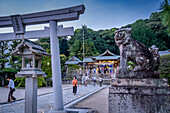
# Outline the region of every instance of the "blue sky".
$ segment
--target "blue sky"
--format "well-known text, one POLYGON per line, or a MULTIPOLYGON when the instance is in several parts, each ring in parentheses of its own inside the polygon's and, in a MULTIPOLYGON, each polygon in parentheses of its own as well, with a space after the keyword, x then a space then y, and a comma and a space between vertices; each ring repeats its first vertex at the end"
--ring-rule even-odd
MULTIPOLYGON (((81 15, 79 20, 60 23, 58 24, 62 24, 66 27, 73 26, 76 28, 81 28, 81 25, 88 25, 86 26, 95 30, 104 29, 108 29, 116 27, 120 27, 134 22, 139 19, 144 19, 149 18, 150 14, 154 12, 159 11, 158 9, 162 0, 0 0, 0 16, 5 16, 17 14, 23 14, 42 11, 64 8, 77 5, 84 4, 86 8, 85 13, 81 15)), ((40 25, 38 26, 31 26, 27 28, 28 30, 39 29, 43 27, 45 25, 40 25)))

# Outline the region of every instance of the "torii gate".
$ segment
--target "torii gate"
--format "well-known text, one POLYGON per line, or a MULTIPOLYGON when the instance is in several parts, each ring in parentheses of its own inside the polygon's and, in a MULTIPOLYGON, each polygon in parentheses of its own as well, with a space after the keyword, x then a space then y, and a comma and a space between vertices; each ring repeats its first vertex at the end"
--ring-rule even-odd
POLYGON ((51 62, 52 66, 53 84, 54 104, 54 108, 52 112, 64 112, 63 103, 62 85, 61 76, 60 56, 59 47, 59 41, 58 37, 74 35, 74 31, 73 27, 65 28, 64 29, 61 25, 57 27, 57 22, 69 21, 73 20, 77 20, 79 19, 79 15, 84 13, 85 9, 85 5, 78 5, 80 6, 76 6, 62 9, 47 11, 35 13, 20 15, 14 15, 10 16, 0 17, 0 28, 9 27, 13 27, 14 33, 6 33, 0 34, 0 41, 11 40, 15 40, 24 38, 28 39, 37 38, 46 38, 50 37, 50 41, 52 60, 51 62), (25 26, 28 25, 42 24, 45 23, 49 23, 50 27, 51 28, 46 27, 44 30, 30 31, 25 31, 25 26))

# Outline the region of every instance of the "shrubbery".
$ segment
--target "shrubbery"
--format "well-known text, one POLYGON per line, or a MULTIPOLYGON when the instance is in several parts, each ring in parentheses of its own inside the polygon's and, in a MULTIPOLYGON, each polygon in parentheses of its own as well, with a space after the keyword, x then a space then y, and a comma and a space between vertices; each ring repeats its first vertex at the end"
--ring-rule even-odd
MULTIPOLYGON (((16 84, 16 87, 25 87, 25 77, 19 78, 21 77, 16 77, 16 79, 14 80, 16 84)), ((46 86, 46 82, 44 78, 45 77, 38 77, 37 83, 38 81, 38 87, 46 86)))
POLYGON ((69 64, 68 67, 68 73, 67 77, 70 78, 74 77, 72 76, 77 76, 78 72, 77 74, 77 70, 81 67, 80 66, 73 64, 69 64))
POLYGON ((168 83, 170 86, 170 54, 168 55, 162 55, 160 58, 160 65, 159 70, 161 79, 162 78, 167 78, 168 79, 168 83))

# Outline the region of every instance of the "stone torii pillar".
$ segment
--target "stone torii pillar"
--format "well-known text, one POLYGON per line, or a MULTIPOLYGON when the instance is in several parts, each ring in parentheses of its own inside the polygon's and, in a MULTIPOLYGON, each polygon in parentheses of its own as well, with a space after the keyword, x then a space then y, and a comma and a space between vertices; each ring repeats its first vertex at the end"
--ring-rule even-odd
MULTIPOLYGON (((51 51, 52 58, 51 62, 52 66, 53 82, 53 86, 54 86, 56 87, 53 87, 54 95, 54 110, 56 111, 60 111, 60 113, 63 109, 63 99, 62 88, 61 73, 60 58, 59 44, 59 40, 57 36, 57 22, 55 21, 50 21, 50 35, 51 51), (55 81, 57 82, 54 82, 55 81)), ((64 110, 63 112, 65 112, 64 110)))
POLYGON ((49 38, 50 36, 50 41, 52 60, 52 68, 53 82, 54 102, 54 109, 50 111, 53 112, 58 112, 60 113, 64 111, 63 104, 62 86, 61 75, 60 57, 59 46, 59 41, 58 37, 67 36, 71 34, 72 35, 74 34, 73 29, 74 28, 67 28, 57 27, 57 22, 70 21, 79 19, 79 15, 84 13, 85 9, 84 5, 81 5, 77 6, 61 9, 49 11, 35 13, 20 15, 16 15, 10 16, 0 17, 0 28, 9 27, 13 27, 14 31, 14 33, 6 33, 0 34, 0 41, 9 40, 13 40, 25 38, 25 39, 38 38, 49 38), (28 25, 33 25, 38 24, 49 23, 50 21, 50 28, 45 28, 44 30, 30 31, 25 32, 25 26, 28 25))

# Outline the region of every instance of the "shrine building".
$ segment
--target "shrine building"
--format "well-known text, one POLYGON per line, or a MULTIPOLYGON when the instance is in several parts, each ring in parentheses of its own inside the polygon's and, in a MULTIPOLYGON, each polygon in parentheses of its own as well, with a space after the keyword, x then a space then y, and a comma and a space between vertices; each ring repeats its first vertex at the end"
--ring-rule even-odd
POLYGON ((109 74, 112 68, 114 68, 114 67, 119 65, 120 61, 120 57, 119 55, 115 55, 115 54, 111 52, 107 49, 104 53, 98 56, 86 57, 85 56, 84 61, 81 60, 74 56, 72 57, 67 61, 66 62, 65 64, 67 69, 68 65, 69 64, 73 64, 81 66, 83 66, 83 62, 85 66, 86 67, 86 71, 91 74, 98 73, 102 73, 101 69, 102 71, 103 69, 103 74, 109 74))

